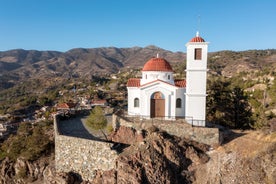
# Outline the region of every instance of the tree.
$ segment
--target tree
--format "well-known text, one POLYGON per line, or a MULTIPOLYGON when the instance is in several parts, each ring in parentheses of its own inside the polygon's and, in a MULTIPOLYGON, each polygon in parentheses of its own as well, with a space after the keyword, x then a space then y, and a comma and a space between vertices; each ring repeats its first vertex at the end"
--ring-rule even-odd
POLYGON ((103 130, 107 125, 107 121, 103 113, 103 111, 101 107, 97 106, 91 111, 91 112, 87 119, 86 120, 86 124, 90 127, 95 130, 100 130, 107 140, 107 137, 103 131, 103 130))
POLYGON ((230 83, 222 79, 216 79, 212 81, 208 81, 208 86, 207 107, 207 120, 213 123, 218 124, 226 125, 231 124, 231 119, 229 119, 229 112, 227 109, 228 107, 228 103, 229 105, 231 101, 229 93, 231 92, 230 87, 230 83))
POLYGON ((251 108, 248 102, 248 96, 244 94, 243 90, 241 88, 237 87, 236 87, 232 90, 231 95, 231 103, 229 109, 231 113, 232 118, 234 122, 234 127, 237 128, 246 129, 251 127, 252 123, 252 113, 251 108))
POLYGON ((207 120, 214 123, 224 125, 233 128, 239 128, 246 129, 252 127, 252 113, 251 108, 248 101, 248 97, 241 88, 237 87, 232 88, 229 81, 220 79, 216 80, 210 82, 208 88, 209 88, 207 100, 207 120))

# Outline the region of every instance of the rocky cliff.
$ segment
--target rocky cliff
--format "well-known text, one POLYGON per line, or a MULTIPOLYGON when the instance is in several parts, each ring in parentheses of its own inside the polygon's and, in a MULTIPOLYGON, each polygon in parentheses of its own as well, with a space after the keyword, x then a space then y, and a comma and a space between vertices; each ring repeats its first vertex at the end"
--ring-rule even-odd
POLYGON ((49 157, 44 157, 32 162, 19 158, 15 161, 12 161, 7 158, 3 160, 0 165, 0 183, 6 184, 21 183, 32 183, 36 184, 41 183, 65 183, 80 183, 84 184, 93 183, 105 184, 120 183, 129 183, 133 184, 146 183, 188 183, 205 184, 209 183, 216 184, 225 183, 229 184, 244 183, 263 183, 272 184, 276 179, 276 133, 265 132, 261 131, 249 131, 243 132, 239 131, 231 132, 227 132, 226 142, 221 146, 211 151, 206 145, 179 138, 168 134, 153 127, 143 132, 137 132, 133 129, 129 128, 124 128, 112 134, 111 139, 117 142, 121 141, 125 143, 122 147, 121 151, 117 160, 117 168, 107 171, 97 170, 96 177, 93 181, 83 181, 81 176, 77 173, 72 172, 66 173, 57 173, 54 167, 53 156, 49 157), (127 147, 124 145, 131 144, 127 147))
MULTIPOLYGON (((115 170, 104 172, 99 171, 97 177, 92 183, 108 183, 111 181, 117 181, 117 183, 167 183, 191 183, 194 181, 193 174, 195 166, 208 162, 209 158, 205 152, 208 150, 208 146, 201 144, 178 138, 178 137, 170 135, 153 127, 144 132, 145 134, 145 139, 141 141, 141 135, 140 133, 136 134, 135 130, 129 128, 119 127, 125 130, 124 131, 118 130, 118 132, 122 138, 122 142, 127 143, 126 137, 130 140, 140 140, 137 142, 131 145, 122 152, 117 160, 117 170, 115 170), (127 134, 128 136, 122 136, 127 134)), ((118 141, 119 135, 115 135, 116 141, 118 141)))

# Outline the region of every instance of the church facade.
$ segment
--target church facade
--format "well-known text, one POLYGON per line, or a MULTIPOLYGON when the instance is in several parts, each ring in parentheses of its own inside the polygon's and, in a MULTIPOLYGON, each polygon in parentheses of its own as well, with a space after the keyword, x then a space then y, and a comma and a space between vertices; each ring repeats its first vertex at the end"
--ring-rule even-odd
POLYGON ((188 123, 198 126, 205 126, 206 106, 206 99, 207 63, 208 43, 197 33, 195 37, 190 40, 186 45, 187 49, 186 68, 186 79, 176 80, 174 78, 174 73, 172 68, 168 61, 163 58, 155 57, 146 62, 142 70, 142 78, 133 78, 129 79, 127 84, 128 96, 128 115, 133 116, 139 116, 146 119, 155 118, 163 118, 168 119, 185 118, 188 123))

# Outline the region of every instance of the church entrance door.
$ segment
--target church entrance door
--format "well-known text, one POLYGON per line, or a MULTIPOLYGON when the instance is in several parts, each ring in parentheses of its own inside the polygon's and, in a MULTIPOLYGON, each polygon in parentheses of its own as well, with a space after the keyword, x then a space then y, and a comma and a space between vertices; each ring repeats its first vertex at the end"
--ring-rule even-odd
POLYGON ((165 100, 163 94, 160 92, 155 92, 151 97, 151 118, 158 117, 165 117, 165 100))

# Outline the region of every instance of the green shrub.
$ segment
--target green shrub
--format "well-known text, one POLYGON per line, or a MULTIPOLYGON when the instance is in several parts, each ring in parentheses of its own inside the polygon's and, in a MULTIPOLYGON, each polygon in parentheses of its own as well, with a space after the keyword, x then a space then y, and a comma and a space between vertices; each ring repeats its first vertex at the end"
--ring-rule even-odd
POLYGON ((107 132, 111 133, 113 131, 113 127, 110 123, 109 126, 108 124, 106 128, 107 132))

